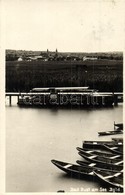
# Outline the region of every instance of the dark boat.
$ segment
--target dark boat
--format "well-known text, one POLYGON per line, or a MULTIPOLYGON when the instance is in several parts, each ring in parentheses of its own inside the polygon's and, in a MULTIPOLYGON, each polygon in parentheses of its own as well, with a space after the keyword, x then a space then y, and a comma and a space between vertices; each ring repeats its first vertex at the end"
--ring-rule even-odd
POLYGON ((106 187, 108 184, 108 186, 113 187, 116 192, 121 192, 119 191, 123 190, 123 172, 112 173, 108 171, 96 170, 95 169, 94 173, 97 177, 98 179, 104 182, 105 185, 106 183, 106 187))
POLYGON ((64 193, 66 191, 62 190, 58 190, 57 193, 64 193))
POLYGON ((60 169, 65 172, 70 176, 73 177, 73 176, 78 178, 80 179, 81 177, 81 179, 86 177, 88 178, 92 178, 92 180, 95 175, 93 173, 93 168, 91 167, 84 167, 77 165, 69 163, 56 160, 51 160, 52 163, 60 169))
POLYGON ((123 142, 123 138, 112 138, 112 141, 119 142, 123 142))
POLYGON ((112 135, 119 134, 123 134, 123 130, 116 130, 112 131, 108 131, 102 132, 98 132, 99 136, 103 136, 112 135))
POLYGON ((114 145, 116 146, 112 146, 104 144, 105 149, 106 149, 113 153, 123 155, 123 145, 119 146, 121 145, 118 146, 114 145))
POLYGON ((111 166, 115 166, 113 165, 117 166, 116 165, 121 167, 122 170, 123 168, 123 159, 111 159, 103 157, 96 155, 92 155, 85 152, 84 153, 78 152, 78 154, 84 158, 86 160, 91 162, 105 164, 109 164, 111 166))
POLYGON ((79 152, 84 153, 85 152, 91 154, 92 155, 96 155, 101 156, 106 158, 115 159, 121 159, 124 157, 121 155, 116 155, 111 153, 100 151, 95 150, 91 150, 84 148, 85 149, 78 147, 76 148, 79 152))
POLYGON ((114 129, 115 127, 119 130, 123 130, 123 123, 119 123, 115 124, 114 122, 114 129))
POLYGON ((87 167, 92 167, 94 171, 95 170, 97 169, 102 170, 109 170, 115 172, 121 171, 123 168, 123 166, 121 169, 121 166, 116 166, 118 165, 114 166, 116 165, 111 166, 111 164, 108 164, 104 163, 106 164, 102 163, 104 164, 100 163, 96 163, 90 162, 92 163, 89 162, 77 160, 76 162, 78 162, 76 163, 84 167, 89 166, 87 167))
POLYGON ((104 145, 107 145, 113 147, 113 146, 117 146, 122 145, 123 147, 123 142, 109 141, 83 141, 83 143, 82 147, 85 148, 89 148, 93 149, 91 148, 96 149, 104 149, 105 148, 104 145))
POLYGON ((24 95, 20 98, 19 97, 18 104, 20 106, 26 106, 30 107, 34 106, 43 107, 50 106, 48 107, 58 106, 56 107, 65 106, 72 106, 79 107, 77 106, 88 107, 92 107, 90 108, 97 107, 110 107, 112 106, 114 101, 113 94, 102 94, 98 92, 99 91, 94 89, 90 89, 87 87, 51 87, 47 88, 33 88, 28 94, 24 95), (73 97, 74 94, 74 99, 73 97))

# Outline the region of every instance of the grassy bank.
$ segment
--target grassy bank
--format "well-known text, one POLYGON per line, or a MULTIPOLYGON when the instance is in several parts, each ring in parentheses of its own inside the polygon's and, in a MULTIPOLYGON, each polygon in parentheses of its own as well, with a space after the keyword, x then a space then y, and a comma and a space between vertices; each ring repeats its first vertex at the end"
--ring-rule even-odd
POLYGON ((15 61, 7 61, 6 64, 6 91, 27 91, 27 92, 34 87, 38 87, 65 86, 90 86, 90 88, 95 88, 101 91, 122 91, 123 89, 123 61, 121 60, 87 60, 89 61, 77 62, 68 61, 66 62, 53 62, 33 61, 29 62, 27 61, 23 61, 19 62, 15 61))

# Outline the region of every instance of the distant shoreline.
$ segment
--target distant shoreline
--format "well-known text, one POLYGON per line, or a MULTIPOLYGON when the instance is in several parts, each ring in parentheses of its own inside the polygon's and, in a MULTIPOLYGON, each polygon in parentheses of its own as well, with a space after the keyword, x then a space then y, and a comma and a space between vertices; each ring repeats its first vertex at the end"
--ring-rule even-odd
POLYGON ((66 58, 67 56, 69 57, 73 56, 71 57, 77 57, 82 60, 84 56, 85 58, 86 56, 90 57, 94 57, 92 56, 102 59, 110 59, 123 60, 123 52, 119 51, 109 52, 61 52, 56 49, 55 51, 49 51, 48 49, 45 51, 40 51, 24 50, 16 50, 6 49, 6 58, 9 55, 13 55, 18 57, 23 56, 37 56, 42 55, 47 57, 48 56, 54 56, 56 53, 56 57, 58 56, 62 56, 66 58))

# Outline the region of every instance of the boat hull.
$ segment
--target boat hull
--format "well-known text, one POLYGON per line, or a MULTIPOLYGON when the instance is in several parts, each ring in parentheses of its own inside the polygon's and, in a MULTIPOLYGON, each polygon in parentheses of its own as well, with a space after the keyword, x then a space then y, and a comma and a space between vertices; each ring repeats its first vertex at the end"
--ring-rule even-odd
POLYGON ((84 178, 88 179, 86 178, 91 179, 92 179, 96 176, 93 174, 93 168, 89 167, 85 166, 87 167, 81 167, 83 166, 76 165, 69 163, 64 162, 55 160, 51 160, 51 162, 61 170, 65 172, 66 173, 71 177, 76 177, 78 179, 86 179, 84 178))
POLYGON ((106 158, 95 155, 89 155, 84 152, 84 153, 79 152, 78 154, 86 160, 90 162, 91 162, 103 165, 103 164, 109 166, 110 166, 115 169, 117 166, 117 169, 121 171, 122 169, 123 171, 123 159, 114 160, 113 158, 113 160, 111 159, 106 158))
POLYGON ((103 163, 98 163, 94 162, 93 164, 93 162, 89 162, 77 160, 76 162, 80 165, 84 167, 85 166, 89 166, 93 168, 93 170, 99 170, 97 169, 102 170, 106 170, 114 172, 117 172, 122 170, 122 167, 120 166, 113 166, 115 165, 111 166, 112 165, 104 163, 102 164, 103 163))
POLYGON ((123 130, 116 130, 114 131, 108 131, 102 132, 98 132, 99 136, 106 136, 110 135, 123 134, 123 130))
POLYGON ((72 93, 74 92, 69 93, 65 93, 61 92, 63 93, 54 93, 56 94, 46 93, 34 96, 25 97, 25 96, 19 99, 17 104, 20 106, 27 106, 25 107, 32 106, 43 107, 50 106, 48 107, 59 106, 63 106, 67 107, 70 106, 79 107, 77 106, 84 107, 103 107, 112 106, 113 104, 113 96, 111 95, 102 95, 91 93, 93 94, 87 93, 72 93))
POLYGON ((105 145, 113 147, 116 146, 123 146, 123 141, 117 141, 119 142, 115 141, 83 141, 83 145, 82 146, 83 148, 96 149, 107 149, 103 146, 105 145))
POLYGON ((111 146, 104 144, 104 148, 111 152, 115 154, 118 154, 123 155, 123 146, 122 145, 120 146, 121 145, 117 146, 118 145, 111 146))
POLYGON ((109 172, 99 170, 95 170, 94 173, 99 180, 104 183, 105 186, 106 184, 106 188, 108 186, 113 188, 113 191, 118 192, 123 192, 123 174, 122 172, 112 173, 112 174, 109 172))
POLYGON ((115 159, 123 159, 123 156, 119 154, 120 155, 116 155, 111 153, 95 150, 91 150, 83 148, 81 148, 77 147, 77 150, 82 153, 84 154, 85 152, 92 155, 96 155, 101 156, 106 158, 115 159))

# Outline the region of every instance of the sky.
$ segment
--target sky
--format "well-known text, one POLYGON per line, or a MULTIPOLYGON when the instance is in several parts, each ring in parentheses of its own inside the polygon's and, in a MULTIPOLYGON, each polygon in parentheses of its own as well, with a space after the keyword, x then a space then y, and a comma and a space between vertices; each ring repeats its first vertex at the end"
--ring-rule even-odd
POLYGON ((2 20, 4 32, 4 41, 5 49, 37 50, 44 51, 48 49, 51 51, 59 50, 57 51, 68 52, 92 52, 119 51, 123 51, 124 47, 125 17, 124 13, 125 7, 124 0, 1 0, 2 4, 2 20))

